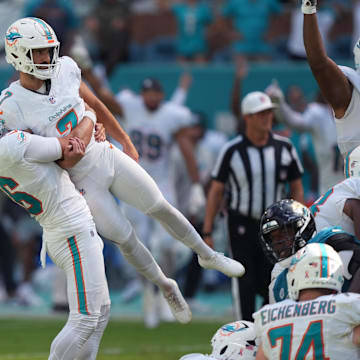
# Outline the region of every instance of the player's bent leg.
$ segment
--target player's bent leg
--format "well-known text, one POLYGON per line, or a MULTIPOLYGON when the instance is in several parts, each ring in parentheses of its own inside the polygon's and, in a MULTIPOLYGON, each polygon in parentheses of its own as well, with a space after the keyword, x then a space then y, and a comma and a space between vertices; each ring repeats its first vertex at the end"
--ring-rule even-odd
POLYGON ((244 275, 245 270, 242 264, 219 253, 214 251, 206 245, 194 228, 190 223, 177 209, 172 206, 164 199, 164 200, 151 210, 148 214, 159 221, 172 236, 181 241, 195 251, 198 255, 199 264, 204 268, 217 270, 225 274, 230 277, 234 276, 239 277, 244 275))
POLYGON ((101 308, 101 313, 99 318, 98 323, 96 328, 83 346, 79 355, 77 356, 76 360, 95 360, 97 355, 101 339, 110 317, 110 305, 103 305, 101 308))
POLYGON ((47 250, 54 263, 65 271, 67 279, 69 305, 70 309, 69 319, 65 326, 54 340, 51 346, 51 350, 49 359, 55 360, 60 359, 75 359, 79 354, 83 346, 99 326, 99 320, 101 316, 101 309, 103 305, 110 306, 110 300, 106 278, 102 251, 103 245, 102 241, 97 234, 95 228, 90 226, 73 235, 62 239, 50 239, 45 236, 47 250))
POLYGON ((166 201, 155 182, 151 177, 141 166, 117 149, 114 149, 114 159, 115 175, 110 189, 111 193, 123 201, 159 221, 172 236, 183 242, 197 253, 206 258, 208 258, 213 254, 213 250, 206 245, 192 226, 183 215, 166 201))
POLYGON ((110 192, 95 182, 92 184, 81 184, 86 186, 86 192, 85 197, 91 211, 98 230, 100 234, 109 240, 115 243, 122 253, 126 260, 136 268, 136 270, 149 280, 159 286, 167 284, 167 279, 149 251, 138 238, 130 223, 123 213, 121 209, 110 192))
POLYGON ((187 219, 175 208, 166 201, 155 182, 147 172, 138 164, 119 150, 114 148, 112 154, 114 162, 114 178, 110 190, 117 197, 155 219, 161 223, 171 236, 185 244, 198 254, 205 261, 202 263, 204 267, 216 269, 229 276, 242 276, 244 273, 244 267, 239 263, 213 251, 202 239, 187 219))

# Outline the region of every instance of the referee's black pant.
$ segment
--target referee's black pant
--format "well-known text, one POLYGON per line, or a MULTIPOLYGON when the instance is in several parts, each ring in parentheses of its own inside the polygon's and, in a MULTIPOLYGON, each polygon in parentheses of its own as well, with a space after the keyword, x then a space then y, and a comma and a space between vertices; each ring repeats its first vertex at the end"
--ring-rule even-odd
POLYGON ((264 300, 263 304, 268 303, 268 286, 270 282, 271 270, 272 266, 265 256, 260 243, 259 237, 259 221, 237 214, 239 213, 228 213, 228 226, 231 250, 234 259, 242 263, 245 267, 246 272, 244 276, 233 281, 233 300, 237 315, 241 309, 241 316, 242 320, 253 321, 252 315, 255 310, 255 297, 258 293, 264 300))

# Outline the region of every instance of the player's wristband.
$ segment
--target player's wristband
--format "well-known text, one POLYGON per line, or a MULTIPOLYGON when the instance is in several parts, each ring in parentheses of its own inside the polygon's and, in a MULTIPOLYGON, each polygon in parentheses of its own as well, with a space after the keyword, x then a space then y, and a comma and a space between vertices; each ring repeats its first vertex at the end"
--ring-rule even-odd
POLYGON ((304 15, 305 14, 312 14, 316 13, 316 10, 317 0, 303 0, 301 9, 304 15))
POLYGON ((95 125, 97 120, 96 116, 92 111, 88 110, 86 110, 84 114, 84 117, 86 117, 90 119, 93 123, 95 125))

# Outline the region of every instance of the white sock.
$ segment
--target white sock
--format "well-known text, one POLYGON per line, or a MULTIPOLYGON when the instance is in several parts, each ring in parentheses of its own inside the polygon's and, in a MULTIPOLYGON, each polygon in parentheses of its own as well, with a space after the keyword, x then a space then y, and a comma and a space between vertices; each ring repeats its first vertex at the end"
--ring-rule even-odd
POLYGON ((147 279, 152 282, 159 286, 161 286, 167 283, 167 278, 162 271, 159 266, 150 252, 139 239, 138 239, 134 230, 132 230, 131 234, 125 242, 120 243, 116 243, 126 260, 135 267, 137 271, 147 279))
POLYGON ((95 360, 97 355, 101 339, 103 335, 105 329, 108 323, 110 315, 110 305, 103 305, 101 308, 101 314, 99 318, 97 327, 95 330, 83 346, 80 353, 75 360, 95 360))
POLYGON ((80 352, 83 346, 95 330, 100 316, 94 315, 70 314, 68 321, 58 335, 56 336, 51 345, 50 351, 49 360, 74 360, 80 352))

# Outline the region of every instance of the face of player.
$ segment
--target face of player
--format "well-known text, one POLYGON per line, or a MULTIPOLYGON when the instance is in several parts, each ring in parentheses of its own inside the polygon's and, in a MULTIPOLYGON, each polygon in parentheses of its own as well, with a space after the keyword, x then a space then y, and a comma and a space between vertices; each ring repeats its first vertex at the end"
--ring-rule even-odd
MULTIPOLYGON (((51 61, 51 48, 42 48, 40 49, 33 49, 32 52, 33 60, 34 64, 40 64, 49 65, 51 61)), ((39 69, 45 69, 48 67, 44 66, 38 66, 39 69)))
POLYGON ((164 97, 163 93, 161 91, 153 90, 147 90, 142 92, 142 96, 146 107, 149 111, 153 111, 157 110, 164 97))
POLYGON ((275 252, 279 258, 284 259, 292 255, 295 233, 294 229, 290 226, 289 226, 274 230, 270 233, 271 245, 272 248, 275 252))
POLYGON ((270 132, 272 128, 272 126, 273 118, 274 114, 272 109, 268 109, 257 113, 255 114, 250 115, 251 119, 248 123, 252 128, 253 130, 261 132, 270 132))

